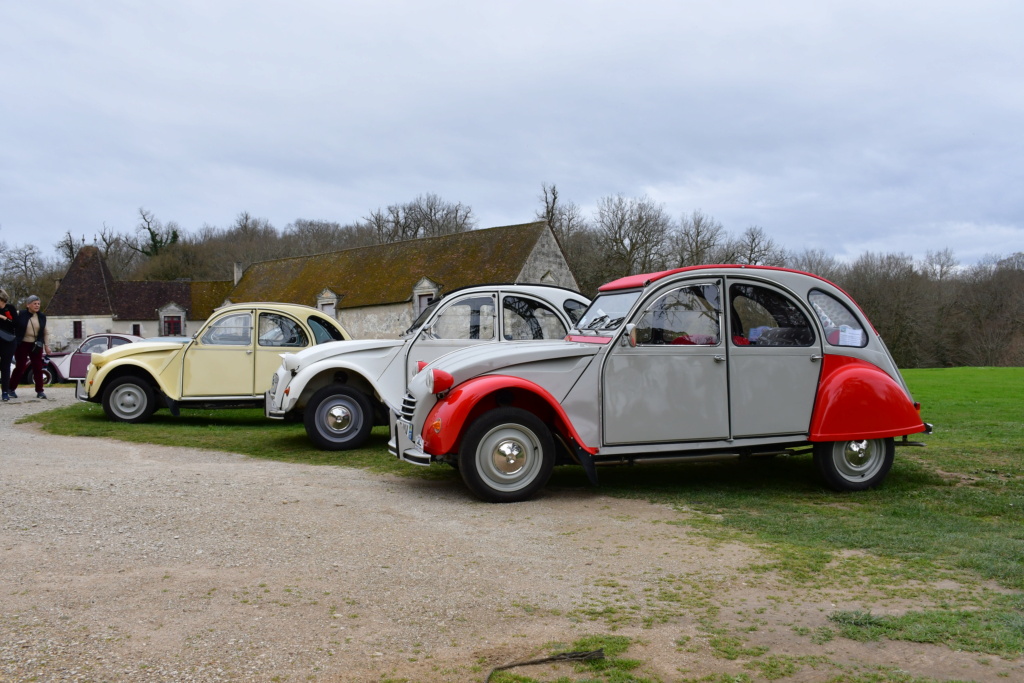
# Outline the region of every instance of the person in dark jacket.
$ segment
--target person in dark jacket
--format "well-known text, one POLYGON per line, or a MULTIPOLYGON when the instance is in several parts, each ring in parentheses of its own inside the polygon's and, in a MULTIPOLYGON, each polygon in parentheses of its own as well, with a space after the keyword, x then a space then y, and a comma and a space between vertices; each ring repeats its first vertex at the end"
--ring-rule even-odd
POLYGON ((5 402, 9 400, 11 367, 16 347, 16 329, 15 320, 17 316, 17 311, 14 306, 9 303, 9 296, 5 289, 0 288, 0 380, 2 380, 2 398, 5 402))
POLYGON ((31 363, 33 371, 37 398, 43 399, 47 398, 43 390, 43 355, 50 353, 47 343, 46 316, 40 312, 41 302, 38 296, 32 294, 26 301, 26 308, 19 312, 15 320, 17 345, 15 352, 15 367, 11 377, 10 398, 17 398, 16 389, 24 373, 31 363))

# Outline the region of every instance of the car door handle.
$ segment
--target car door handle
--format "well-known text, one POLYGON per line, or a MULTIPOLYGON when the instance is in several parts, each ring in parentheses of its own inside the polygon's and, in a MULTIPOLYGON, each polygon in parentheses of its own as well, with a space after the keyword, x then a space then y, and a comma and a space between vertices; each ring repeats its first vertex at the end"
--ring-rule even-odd
POLYGON ((819 355, 815 354, 810 357, 810 361, 813 362, 817 362, 822 360, 823 359, 823 355, 819 355))
POLYGON ((247 355, 250 355, 254 352, 250 349, 249 349, 245 351, 247 355))
POLYGON ((721 363, 726 361, 726 359, 724 355, 714 355, 713 357, 715 362, 717 363, 721 363))

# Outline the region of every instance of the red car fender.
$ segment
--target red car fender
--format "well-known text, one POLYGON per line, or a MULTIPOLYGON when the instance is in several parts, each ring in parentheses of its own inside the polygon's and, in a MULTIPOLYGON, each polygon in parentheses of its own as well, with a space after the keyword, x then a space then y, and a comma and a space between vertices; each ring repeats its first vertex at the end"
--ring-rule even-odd
POLYGON ((809 440, 813 442, 840 441, 891 437, 923 432, 926 428, 919 415, 919 404, 913 403, 903 388, 880 368, 864 360, 838 355, 825 355, 812 417, 809 440))
POLYGON ((588 453, 596 453, 597 448, 587 447, 579 436, 561 405, 547 390, 532 382, 517 377, 498 375, 488 375, 471 379, 455 387, 440 401, 429 412, 422 431, 425 452, 432 455, 441 455, 454 452, 477 409, 483 401, 500 390, 517 390, 520 397, 525 393, 534 404, 541 403, 552 411, 556 428, 588 453))

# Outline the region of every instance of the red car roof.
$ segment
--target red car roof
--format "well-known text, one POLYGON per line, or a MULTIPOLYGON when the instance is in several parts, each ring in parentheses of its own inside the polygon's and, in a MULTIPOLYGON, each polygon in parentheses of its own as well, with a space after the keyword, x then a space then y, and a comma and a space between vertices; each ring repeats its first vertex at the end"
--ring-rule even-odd
POLYGON ((725 268, 779 271, 803 274, 827 282, 825 279, 811 273, 782 267, 754 265, 728 264, 714 264, 682 267, 653 273, 632 275, 621 278, 605 284, 599 287, 599 291, 611 291, 643 287, 650 283, 671 275, 682 272, 725 268))

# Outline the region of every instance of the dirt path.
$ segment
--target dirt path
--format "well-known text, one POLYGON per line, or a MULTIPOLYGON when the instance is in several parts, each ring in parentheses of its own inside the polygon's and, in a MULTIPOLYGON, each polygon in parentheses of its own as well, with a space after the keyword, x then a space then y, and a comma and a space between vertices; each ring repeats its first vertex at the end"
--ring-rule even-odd
MULTIPOLYGON (((685 516, 667 508, 585 492, 553 491, 531 503, 497 506, 475 502, 457 485, 374 475, 355 470, 264 462, 233 454, 45 435, 30 425, 12 425, 16 416, 73 402, 70 389, 55 389, 49 402, 20 400, 0 409, 0 681, 196 680, 482 681, 491 667, 548 653, 543 645, 607 633, 635 639, 627 655, 644 663, 638 674, 672 681, 726 672, 764 679, 750 648, 769 647, 766 657, 820 657, 829 661, 801 660, 790 680, 824 680, 838 673, 885 665, 941 680, 1024 680, 1023 665, 940 647, 887 643, 862 644, 837 638, 821 645, 805 634, 827 625, 828 612, 861 606, 847 595, 797 591, 747 567, 760 559, 756 551, 741 545, 714 545, 687 529, 685 516), (717 637, 734 638, 741 650, 736 659, 724 659, 717 637)), ((523 668, 519 674, 550 678, 573 674, 570 666, 523 668)))

